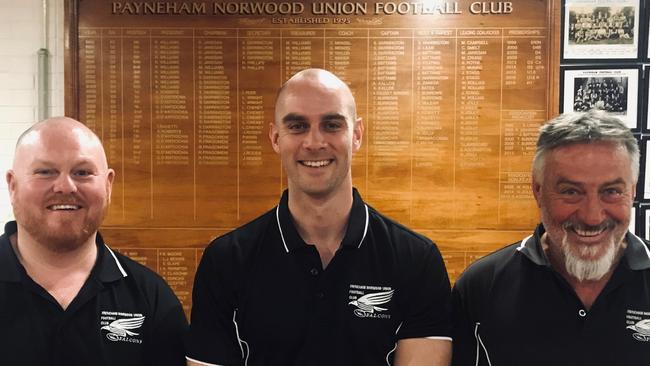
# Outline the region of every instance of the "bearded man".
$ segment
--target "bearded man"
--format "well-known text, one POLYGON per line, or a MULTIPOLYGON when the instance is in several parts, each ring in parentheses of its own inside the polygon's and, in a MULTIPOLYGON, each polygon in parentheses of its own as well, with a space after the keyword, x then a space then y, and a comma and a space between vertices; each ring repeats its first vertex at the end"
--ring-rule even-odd
POLYGON ((541 223, 531 236, 481 259, 468 268, 458 280, 453 289, 454 348, 453 365, 650 365, 650 254, 648 243, 628 231, 632 204, 639 172, 639 149, 635 137, 621 121, 605 112, 592 110, 584 113, 568 113, 555 118, 541 128, 532 170, 532 190, 541 213, 541 223))
POLYGON ((98 231, 109 204, 114 173, 108 166, 104 150, 98 137, 81 122, 60 116, 37 123, 19 137, 12 168, 5 174, 16 221, 6 223, 4 235, 0 236, 0 359, 0 365, 85 365, 184 365, 183 334, 188 326, 180 303, 163 279, 145 267, 113 251, 105 245, 98 231))

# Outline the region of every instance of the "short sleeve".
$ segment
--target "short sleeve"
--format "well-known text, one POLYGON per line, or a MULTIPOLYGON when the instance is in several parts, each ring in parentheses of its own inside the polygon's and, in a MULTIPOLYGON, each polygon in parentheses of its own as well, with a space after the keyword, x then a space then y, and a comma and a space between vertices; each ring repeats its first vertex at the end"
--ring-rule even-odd
POLYGON ((452 359, 452 365, 456 366, 467 365, 473 365, 476 360, 476 340, 474 334, 475 321, 472 318, 467 302, 465 291, 465 287, 462 280, 456 282, 452 292, 452 315, 453 329, 452 333, 454 341, 452 359))
POLYGON ((235 318, 236 306, 233 278, 236 278, 232 270, 233 262, 227 252, 219 247, 221 243, 217 241, 212 243, 204 253, 196 273, 193 290, 193 300, 190 330, 186 346, 188 359, 204 363, 227 366, 234 365, 242 365, 242 349, 238 340, 235 318))
POLYGON ((424 248, 420 247, 418 251, 414 251, 410 266, 404 266, 403 271, 410 274, 404 278, 404 290, 400 298, 401 307, 404 313, 404 320, 397 334, 398 339, 414 338, 451 339, 450 300, 450 285, 448 275, 441 255, 436 246, 429 241, 424 248))
POLYGON ((484 320, 483 314, 486 310, 488 298, 488 294, 494 274, 494 266, 491 261, 484 258, 469 266, 457 280, 452 291, 452 320, 453 326, 452 331, 453 341, 452 366, 462 366, 491 365, 485 353, 481 351, 482 345, 477 344, 481 334, 481 324, 484 320))
POLYGON ((176 303, 171 308, 165 305, 156 320, 152 332, 152 341, 149 347, 149 353, 145 364, 148 366, 183 366, 186 364, 184 350, 184 337, 186 336, 188 324, 182 306, 170 289, 166 288, 161 290, 161 296, 165 298, 160 300, 157 304, 165 304, 176 303))

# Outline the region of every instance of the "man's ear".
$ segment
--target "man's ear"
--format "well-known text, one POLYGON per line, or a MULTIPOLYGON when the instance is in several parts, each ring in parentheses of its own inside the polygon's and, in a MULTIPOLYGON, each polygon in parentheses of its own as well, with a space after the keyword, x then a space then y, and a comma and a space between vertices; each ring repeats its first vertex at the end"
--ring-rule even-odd
POLYGON ((16 189, 16 183, 15 172, 11 169, 9 169, 6 174, 6 181, 10 197, 10 201, 13 206, 16 189))
POLYGON ((540 208, 541 192, 542 186, 538 181, 537 177, 533 174, 531 184, 532 191, 535 199, 537 203, 538 208, 540 208))
POLYGON ((278 143, 279 135, 279 131, 277 127, 276 123, 271 122, 270 124, 269 122, 269 131, 268 133, 269 139, 273 148, 276 153, 279 153, 279 147, 278 143))
POLYGON ((112 190, 112 185, 114 180, 115 174, 114 170, 109 168, 107 171, 106 178, 106 183, 107 197, 109 201, 110 202, 112 190))
POLYGON ((353 129, 353 137, 352 135, 353 141, 352 140, 353 146, 353 152, 355 152, 359 150, 362 144, 363 133, 364 129, 363 121, 361 117, 360 117, 356 119, 353 129))

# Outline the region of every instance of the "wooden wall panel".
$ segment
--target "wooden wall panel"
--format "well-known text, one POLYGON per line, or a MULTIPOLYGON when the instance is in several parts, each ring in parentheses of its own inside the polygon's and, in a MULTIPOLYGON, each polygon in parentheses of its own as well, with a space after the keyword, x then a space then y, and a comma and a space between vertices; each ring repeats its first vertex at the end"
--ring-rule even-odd
POLYGON ((353 183, 372 206, 433 239, 443 251, 452 280, 475 258, 528 235, 539 218, 529 187, 530 166, 539 125, 557 113, 559 58, 559 3, 551 0, 519 1, 329 2, 184 1, 164 2, 71 0, 66 3, 66 113, 83 121, 102 138, 111 164, 117 173, 110 213, 101 230, 110 244, 163 274, 189 309, 192 276, 204 246, 214 237, 243 224, 274 206, 285 184, 280 163, 266 138, 277 88, 296 71, 308 67, 324 67, 336 73, 351 86, 365 124, 364 146, 353 160, 353 183))

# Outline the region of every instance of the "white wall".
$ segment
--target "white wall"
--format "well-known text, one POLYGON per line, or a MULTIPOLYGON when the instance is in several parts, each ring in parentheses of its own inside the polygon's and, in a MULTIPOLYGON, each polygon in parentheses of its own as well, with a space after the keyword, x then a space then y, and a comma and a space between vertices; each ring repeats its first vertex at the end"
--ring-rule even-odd
POLYGON ((47 48, 50 53, 50 101, 49 116, 62 115, 64 110, 63 77, 63 66, 64 0, 46 0, 48 12, 48 21, 44 22, 43 0, 0 0, 0 175, 0 224, 13 218, 5 179, 6 171, 11 167, 15 142, 19 134, 38 120, 38 96, 37 92, 38 72, 38 58, 37 53, 40 48, 47 48), (48 30, 44 33, 44 24, 48 30))

